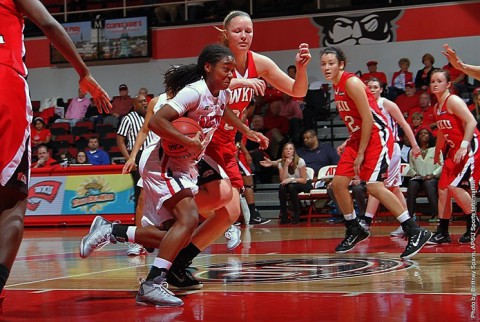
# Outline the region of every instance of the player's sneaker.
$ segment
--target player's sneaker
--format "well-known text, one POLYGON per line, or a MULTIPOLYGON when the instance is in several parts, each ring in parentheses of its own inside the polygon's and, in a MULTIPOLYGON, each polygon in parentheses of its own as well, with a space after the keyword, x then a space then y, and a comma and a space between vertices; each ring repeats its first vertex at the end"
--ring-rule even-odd
POLYGON ((272 219, 265 218, 258 215, 258 216, 251 218, 249 222, 250 225, 261 225, 269 223, 271 220, 272 219))
POLYGON ((451 243, 451 238, 447 231, 447 233, 445 233, 441 232, 438 228, 433 234, 431 238, 428 240, 427 244, 433 244, 437 245, 447 243, 451 243))
POLYGON ((134 256, 145 255, 147 252, 145 248, 141 245, 136 243, 130 243, 126 252, 128 256, 134 256))
POLYGON ((240 236, 241 238, 241 229, 236 226, 232 225, 225 233, 225 237, 227 242, 227 249, 231 251, 240 245, 241 241, 240 236))
POLYGON ((432 232, 422 228, 418 228, 413 230, 410 236, 408 236, 408 240, 407 245, 404 251, 400 257, 405 260, 409 259, 419 252, 432 236, 432 232))
POLYGON ((359 222, 359 223, 366 231, 370 231, 370 224, 369 224, 363 219, 362 218, 359 222))
POLYGON ((188 290, 198 290, 203 288, 203 283, 195 279, 192 274, 190 270, 185 268, 179 269, 170 269, 167 275, 166 282, 172 287, 177 289, 188 290))
POLYGON ((401 238, 405 236, 406 235, 401 225, 397 228, 397 229, 391 232, 390 231, 390 236, 395 237, 401 237, 401 238))
POLYGON ((360 242, 367 239, 371 233, 366 230, 358 223, 357 219, 353 219, 355 220, 347 221, 347 226, 344 240, 336 247, 335 251, 338 253, 346 253, 352 249, 360 242))
POLYGON ((173 293, 168 290, 168 286, 163 277, 158 277, 151 281, 144 281, 142 278, 140 281, 140 287, 137 293, 136 298, 136 302, 138 305, 164 307, 180 306, 183 305, 183 301, 175 296, 173 293))
MULTIPOLYGON (((467 229, 465 233, 459 238, 458 242, 462 244, 469 243, 471 243, 471 227, 467 227, 467 229)), ((478 236, 480 233, 480 222, 477 220, 476 219, 475 232, 474 231, 475 236, 478 236)))
POLYGON ((96 216, 91 225, 90 230, 88 234, 82 238, 80 246, 80 257, 84 258, 88 257, 93 251, 98 250, 109 244, 110 242, 115 243, 117 242, 114 236, 111 235, 113 223, 107 220, 100 216, 96 216))

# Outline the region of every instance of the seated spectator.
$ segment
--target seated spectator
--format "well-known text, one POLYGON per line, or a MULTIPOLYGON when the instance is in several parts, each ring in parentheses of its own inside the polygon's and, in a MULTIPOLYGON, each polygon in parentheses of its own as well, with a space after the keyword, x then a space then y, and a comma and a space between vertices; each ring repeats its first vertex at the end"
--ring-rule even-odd
MULTIPOLYGON (((420 95, 419 106, 415 107, 410 110, 410 115, 412 115, 417 112, 421 114, 423 118, 423 125, 429 126, 434 136, 436 136, 437 126, 436 119, 433 106, 431 104, 431 98, 429 93, 425 92, 420 95)), ((412 118, 410 117, 406 121, 412 126, 412 118)))
POLYGON ((410 112, 411 109, 418 106, 419 104, 420 95, 416 92, 416 88, 414 83, 410 82, 405 85, 405 93, 401 94, 396 97, 395 102, 399 107, 404 117, 407 118, 411 115, 410 112))
POLYGON ((59 162, 52 158, 51 159, 50 153, 45 145, 40 145, 39 147, 38 145, 37 153, 38 161, 33 163, 31 166, 33 168, 39 168, 50 167, 59 163, 59 162))
POLYGON ((301 107, 301 102, 284 93, 283 96, 282 105, 280 115, 286 117, 289 121, 289 131, 288 135, 294 144, 297 146, 301 145, 302 140, 303 114, 301 107))
POLYGON ((90 164, 87 159, 87 155, 86 155, 85 151, 79 151, 77 154, 74 164, 80 164, 78 165, 86 164, 90 164))
POLYGON ((424 65, 423 69, 418 70, 415 79, 415 84, 416 88, 420 91, 428 91, 428 90, 430 83, 430 78, 432 71, 436 68, 432 66, 435 62, 434 58, 431 54, 427 53, 422 56, 422 62, 424 65))
POLYGON ((386 97, 394 102, 398 95, 405 93, 405 85, 410 82, 413 82, 413 74, 408 70, 410 66, 410 62, 408 58, 401 58, 398 63, 400 70, 393 74, 391 83, 386 97))
MULTIPOLYGON (((255 180, 261 183, 271 183, 272 179, 272 173, 271 169, 267 169, 261 166, 260 161, 264 160, 266 152, 260 149, 260 143, 249 140, 246 140, 245 147, 249 154, 252 160, 251 166, 252 170, 255 175, 255 180)), ((269 131, 264 126, 263 117, 260 115, 254 115, 250 122, 250 128, 255 131, 259 132, 265 135, 269 131)))
POLYGON ((376 78, 384 85, 388 83, 387 77, 385 73, 377 71, 377 67, 378 63, 377 61, 371 61, 367 62, 368 73, 363 73, 361 77, 361 80, 366 83, 369 79, 374 78, 376 78))
POLYGON ((143 87, 138 90, 138 94, 136 95, 142 95, 146 98, 147 102, 147 104, 151 101, 152 97, 153 96, 150 96, 147 88, 143 87))
POLYGON ((477 128, 480 128, 480 87, 473 90, 472 95, 472 102, 469 106, 469 109, 472 113, 477 121, 477 128))
POLYGON ((429 127, 424 126, 416 133, 416 139, 421 150, 421 155, 415 158, 410 153, 409 162, 410 168, 407 175, 411 177, 408 183, 407 194, 407 204, 408 210, 411 215, 414 215, 416 211, 416 198, 422 190, 426 192, 431 212, 432 219, 438 215, 438 180, 441 174, 443 161, 442 157, 442 153, 440 153, 440 163, 434 163, 435 149, 434 139, 429 127))
POLYGON ((182 8, 182 4, 165 4, 168 3, 177 2, 175 1, 168 0, 166 1, 156 1, 152 3, 159 3, 159 6, 155 7, 154 11, 157 19, 159 23, 163 24, 168 22, 173 23, 184 19, 183 9, 182 8))
MULTIPOLYGON (((397 143, 399 143, 401 150, 401 162, 404 163, 408 163, 409 161, 409 157, 411 149, 411 143, 407 135, 404 135, 402 129, 399 129, 399 136, 401 139, 401 141, 397 143)), ((414 134, 416 134, 415 131, 414 134)))
POLYGON ((119 96, 115 96, 112 100, 112 108, 110 112, 111 114, 106 116, 103 121, 103 123, 107 123, 112 125, 117 130, 120 120, 132 110, 133 106, 133 100, 128 94, 128 86, 122 83, 119 87, 119 96))
POLYGON ((413 131, 413 132, 415 135, 422 126, 423 128, 423 116, 421 112, 414 112, 411 119, 412 119, 411 127, 413 131))
POLYGON ((52 135, 49 129, 46 128, 46 126, 45 122, 42 117, 38 117, 34 119, 34 127, 32 130, 31 137, 31 141, 32 147, 35 147, 41 145, 48 145, 52 139, 52 135))
POLYGON ((284 143, 288 141, 289 137, 289 120, 285 117, 280 115, 282 104, 280 101, 275 101, 270 103, 269 110, 269 114, 264 117, 264 126, 268 131, 266 135, 270 139, 269 150, 270 154, 273 158, 277 158, 281 152, 280 153, 280 148, 284 143))
POLYGON ((316 175, 322 167, 330 165, 336 165, 339 160, 339 156, 336 150, 329 144, 323 143, 318 140, 317 134, 315 130, 309 129, 304 132, 303 137, 303 147, 301 147, 297 150, 297 154, 305 161, 307 167, 312 168, 316 175))
POLYGON ((101 149, 99 149, 99 141, 98 137, 91 137, 88 142, 88 146, 90 150, 86 152, 87 158, 89 163, 93 165, 109 165, 110 163, 110 158, 107 152, 106 152, 101 149))
POLYGON ((294 212, 291 224, 299 224, 300 206, 300 201, 297 196, 301 192, 308 192, 312 189, 311 182, 307 177, 306 165, 304 160, 297 155, 293 143, 286 143, 283 147, 281 160, 278 165, 280 182, 279 191, 279 197, 281 212, 280 218, 281 216, 280 224, 284 224, 288 223, 287 206, 287 202, 289 197, 294 212))
POLYGON ((461 71, 453 67, 451 63, 449 61, 448 64, 444 65, 442 69, 446 70, 450 73, 451 87, 452 85, 451 89, 452 93, 459 95, 459 96, 467 90, 466 77, 466 75, 461 71))
POLYGON ((86 98, 86 93, 84 93, 78 88, 78 96, 72 99, 68 107, 64 118, 60 118, 55 121, 55 123, 64 122, 69 122, 71 127, 74 127, 78 121, 84 120, 88 108, 90 105, 90 99, 86 98))

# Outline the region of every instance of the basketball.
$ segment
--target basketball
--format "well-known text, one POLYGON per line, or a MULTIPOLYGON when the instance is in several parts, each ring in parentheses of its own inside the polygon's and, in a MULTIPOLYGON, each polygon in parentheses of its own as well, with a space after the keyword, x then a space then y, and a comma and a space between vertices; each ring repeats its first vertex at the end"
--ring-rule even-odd
MULTIPOLYGON (((170 157, 176 159, 192 159, 196 158, 196 155, 192 155, 189 150, 189 149, 180 144, 162 138, 162 147, 166 154, 170 157)), ((172 122, 172 125, 181 133, 191 138, 195 136, 199 131, 202 132, 202 128, 200 126, 197 122, 190 118, 184 117, 180 117, 172 122)))

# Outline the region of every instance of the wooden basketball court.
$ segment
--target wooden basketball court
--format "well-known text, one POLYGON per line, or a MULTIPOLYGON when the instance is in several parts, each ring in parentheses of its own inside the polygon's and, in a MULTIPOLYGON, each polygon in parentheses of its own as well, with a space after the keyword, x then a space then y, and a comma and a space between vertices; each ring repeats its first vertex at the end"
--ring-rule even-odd
MULTIPOLYGON (((161 308, 137 306, 134 299, 140 278, 146 276, 155 255, 126 257, 127 244, 110 245, 82 260, 78 254, 79 241, 89 228, 28 228, 7 286, 0 321, 289 321, 479 321, 478 310, 475 255, 470 245, 459 245, 457 239, 464 231, 464 222, 452 222, 452 243, 444 246, 427 246, 410 261, 401 261, 399 256, 406 244, 405 240, 388 236, 398 225, 392 221, 377 223, 372 227, 372 236, 347 254, 335 254, 333 250, 344 236, 344 226, 318 222, 307 224, 279 226, 275 221, 266 225, 248 228, 242 227, 242 244, 233 252, 228 252, 223 240, 219 240, 194 261, 195 275, 204 282, 204 290, 178 293, 186 304, 177 308, 161 308)), ((422 226, 434 230, 435 226, 422 222, 422 226)))

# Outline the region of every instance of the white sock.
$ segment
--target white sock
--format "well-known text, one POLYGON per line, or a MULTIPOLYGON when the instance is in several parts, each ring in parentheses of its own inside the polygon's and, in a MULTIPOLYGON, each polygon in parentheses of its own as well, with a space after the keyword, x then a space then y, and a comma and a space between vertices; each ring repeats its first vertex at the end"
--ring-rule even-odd
POLYGON ((137 227, 135 226, 129 226, 127 229, 127 230, 126 234, 130 243, 135 243, 135 235, 137 227))
POLYGON ((374 214, 367 212, 365 213, 365 217, 374 218, 375 214, 374 214))
POLYGON ((158 257, 154 259, 153 265, 154 266, 160 269, 164 269, 169 270, 172 265, 172 263, 164 259, 158 257))
POLYGON ((410 216, 407 210, 405 211, 401 214, 401 215, 397 217, 397 220, 401 223, 402 223, 408 220, 409 218, 410 220, 410 216))
POLYGON ((356 218, 356 214, 354 210, 351 214, 345 214, 344 216, 345 220, 350 221, 350 220, 354 220, 356 218))

